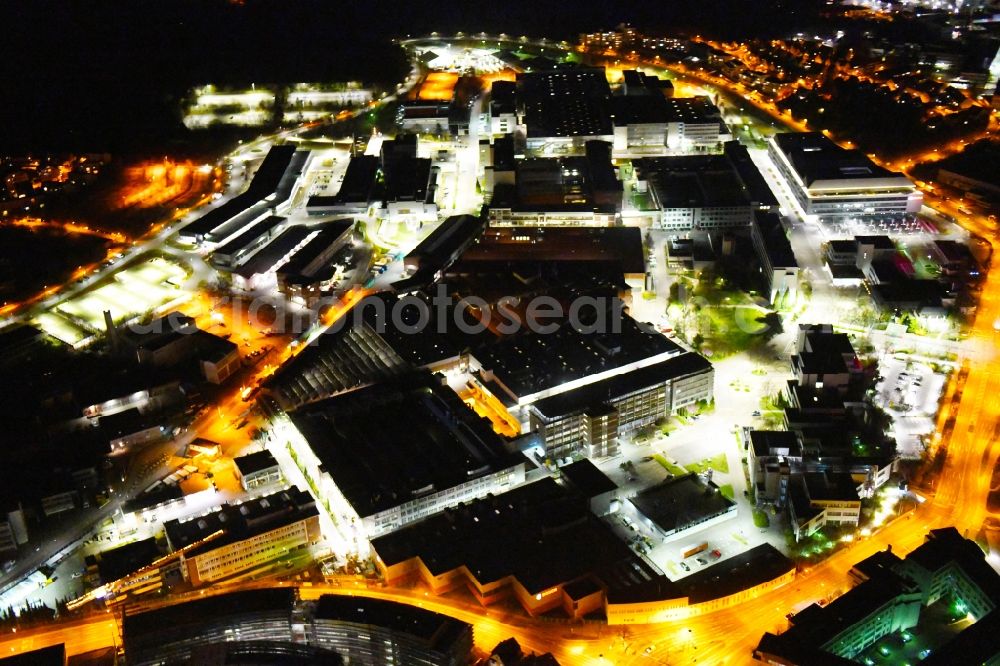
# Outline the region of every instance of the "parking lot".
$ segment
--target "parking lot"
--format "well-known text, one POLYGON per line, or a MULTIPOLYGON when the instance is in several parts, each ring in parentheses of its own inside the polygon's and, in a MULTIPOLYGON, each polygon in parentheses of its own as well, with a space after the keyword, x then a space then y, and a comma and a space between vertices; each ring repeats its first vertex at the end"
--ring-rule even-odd
POLYGON ((898 453, 905 458, 919 458, 923 450, 923 438, 934 431, 934 421, 938 408, 938 402, 946 381, 946 375, 936 371, 927 364, 887 356, 880 363, 882 379, 876 386, 877 396, 880 404, 893 419, 898 453))

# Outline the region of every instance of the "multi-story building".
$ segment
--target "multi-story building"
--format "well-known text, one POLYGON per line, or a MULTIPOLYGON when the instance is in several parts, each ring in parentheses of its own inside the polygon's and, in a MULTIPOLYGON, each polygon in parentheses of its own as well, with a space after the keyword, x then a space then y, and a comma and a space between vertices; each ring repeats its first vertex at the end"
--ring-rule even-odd
POLYGON ((756 255, 769 290, 770 299, 772 303, 784 295, 794 296, 798 293, 799 266, 784 227, 778 214, 770 212, 755 211, 751 228, 751 237, 756 255))
POLYGON ((775 209, 774 196, 749 158, 746 149, 735 142, 728 142, 722 155, 707 155, 642 158, 634 161, 636 190, 640 192, 647 192, 658 214, 653 223, 655 227, 682 234, 698 231, 709 232, 750 227, 755 211, 775 209))
POLYGON ((619 438, 643 426, 650 425, 678 410, 700 401, 709 402, 713 397, 713 368, 703 356, 688 352, 645 367, 623 369, 621 373, 531 403, 529 428, 540 436, 547 458, 555 459, 581 453, 590 457, 603 457, 618 454, 619 438))
POLYGON ((187 549, 182 556, 184 577, 195 587, 234 576, 317 544, 322 538, 315 500, 307 492, 291 488, 274 494, 240 503, 231 503, 210 514, 185 520, 174 519, 165 523, 164 530, 171 550, 187 549))
POLYGON ((282 479, 282 473, 279 463, 269 451, 264 450, 238 457, 233 459, 236 474, 244 490, 248 491, 263 486, 279 483, 282 479))
POLYGON ((827 524, 857 526, 860 519, 861 500, 858 485, 850 474, 844 473, 816 472, 809 472, 791 477, 788 492, 788 505, 793 533, 797 541, 807 537, 827 524))
POLYGON ((464 666, 468 661, 473 642, 473 633, 470 625, 441 614, 413 606, 375 599, 324 594, 310 609, 311 616, 309 643, 317 647, 332 651, 344 658, 345 663, 366 666, 381 666, 388 664, 423 666, 464 666))
POLYGON ((518 132, 523 133, 527 152, 535 154, 567 154, 581 151, 589 140, 613 141, 613 128, 609 111, 611 92, 603 68, 576 68, 532 72, 518 75, 516 96, 518 108, 518 132))
POLYGON ((305 406, 288 415, 285 425, 272 430, 272 443, 290 451, 341 537, 362 549, 369 540, 457 504, 512 488, 524 482, 526 457, 512 449, 450 389, 429 373, 418 373, 349 392, 305 406))
POLYGON ((490 129, 492 136, 513 134, 517 129, 517 102, 516 98, 517 86, 516 82, 500 80, 492 82, 489 106, 490 129))
POLYGON ((908 178, 878 166, 861 152, 841 148, 820 133, 780 133, 771 138, 769 145, 769 156, 788 184, 799 205, 806 215, 835 228, 905 231, 922 206, 922 194, 908 178))
POLYGON ((946 620, 927 618, 924 611, 945 599, 967 612, 966 623, 960 630, 940 633, 943 641, 920 653, 921 663, 936 666, 960 663, 995 664, 1000 660, 1000 611, 996 608, 1000 594, 1000 576, 986 561, 982 550, 973 542, 963 538, 954 527, 931 530, 925 542, 904 558, 896 556, 890 547, 857 563, 850 572, 857 586, 824 607, 814 604, 789 617, 789 628, 779 635, 765 633, 753 653, 756 660, 784 666, 845 665, 863 661, 864 653, 883 637, 929 622, 920 634, 927 635, 946 620))
POLYGON ((512 184, 500 179, 496 164, 493 169, 493 195, 489 204, 490 225, 538 226, 564 225, 611 226, 616 220, 622 204, 623 185, 617 178, 611 159, 611 144, 607 142, 588 140, 583 145, 585 155, 556 158, 530 158, 517 161, 513 166, 514 175, 512 184))
POLYGON ((675 97, 667 100, 667 123, 666 142, 668 148, 685 152, 694 151, 713 151, 720 150, 723 144, 733 139, 732 135, 722 118, 719 110, 705 97, 679 98, 675 97))
POLYGON ((415 606, 359 597, 321 596, 315 601, 299 600, 292 588, 270 588, 226 593, 141 612, 127 610, 121 624, 125 661, 130 666, 148 666, 167 663, 215 664, 253 663, 258 664, 313 664, 319 666, 410 664, 417 666, 460 666, 470 659, 473 637, 471 625, 415 606))

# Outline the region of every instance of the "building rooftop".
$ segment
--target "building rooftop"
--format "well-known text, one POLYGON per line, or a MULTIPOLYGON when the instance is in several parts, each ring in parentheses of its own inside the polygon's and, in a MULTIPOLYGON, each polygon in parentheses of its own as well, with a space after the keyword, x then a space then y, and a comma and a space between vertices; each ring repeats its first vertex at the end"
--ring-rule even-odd
POLYGON ((618 489, 617 485, 588 459, 581 459, 563 467, 560 470, 565 481, 569 482, 579 493, 586 497, 590 498, 618 489))
POLYGON ((241 475, 245 475, 252 474, 278 466, 278 462, 268 450, 264 450, 238 457, 233 459, 234 464, 241 475))
POLYGON ((687 156, 653 157, 641 158, 633 161, 639 180, 647 180, 659 205, 664 208, 749 206, 751 202, 750 192, 727 155, 692 155, 687 156))
POLYGON ((667 104, 667 114, 666 121, 670 123, 701 124, 717 122, 720 126, 724 127, 720 111, 711 101, 708 97, 698 96, 694 97, 675 97, 665 100, 667 104))
POLYGON ((487 422, 465 405, 457 395, 430 373, 415 373, 386 381, 376 386, 365 387, 305 406, 290 415, 292 422, 308 443, 346 499, 361 517, 370 516, 430 493, 443 491, 482 476, 512 467, 524 461, 523 454, 508 451, 506 444, 487 422))
POLYGON ((746 147, 737 140, 724 143, 724 154, 728 159, 742 184, 751 202, 758 206, 773 209, 778 208, 779 202, 762 174, 752 159, 746 147))
POLYGON ((234 238, 215 250, 214 254, 230 257, 234 257, 256 242, 263 236, 269 234, 275 229, 283 224, 287 218, 276 216, 270 216, 251 226, 234 238))
POLYGON ((637 274, 646 272, 641 230, 636 227, 494 227, 488 229, 463 253, 456 267, 457 272, 479 269, 484 265, 501 266, 542 261, 613 265, 620 273, 637 274))
POLYGON ((789 239, 781 222, 779 215, 775 213, 765 213, 761 211, 757 211, 754 216, 754 221, 759 231, 762 242, 772 268, 776 269, 785 268, 793 268, 798 266, 796 258, 789 239))
POLYGON ((613 132, 609 111, 610 89, 603 68, 577 68, 540 71, 519 74, 517 81, 519 103, 523 108, 528 137, 608 136, 613 132))
POLYGON ((1000 576, 986 560, 983 552, 975 542, 965 538, 953 527, 930 530, 925 542, 910 553, 906 558, 906 562, 914 562, 929 571, 935 572, 952 563, 957 564, 973 582, 983 591, 985 595, 996 603, 1000 603, 1000 576))
POLYGON ((464 249, 476 240, 485 228, 487 222, 484 218, 468 215, 450 216, 440 224, 404 258, 404 264, 409 269, 417 271, 430 271, 435 273, 446 269, 457 259, 464 249))
POLYGON ((275 193, 285 172, 289 167, 296 151, 295 145, 284 145, 272 146, 254 175, 246 191, 209 211, 180 231, 181 235, 193 238, 203 237, 211 233, 237 216, 246 213, 253 207, 260 213, 267 209, 265 205, 256 206, 266 197, 275 193))
POLYGON ((513 187, 507 184, 499 184, 494 189, 491 207, 536 210, 556 210, 591 207, 603 205, 619 206, 622 192, 622 183, 617 180, 611 160, 611 144, 605 141, 589 140, 585 146, 585 155, 554 158, 529 158, 517 161, 515 165, 515 183, 513 187))
POLYGON ((585 410, 593 406, 607 402, 644 388, 694 374, 712 370, 711 362, 695 352, 684 352, 657 363, 638 368, 539 400, 533 407, 547 418, 556 418, 585 410))
POLYGON ((440 646, 443 651, 447 651, 449 645, 463 633, 471 630, 470 625, 445 615, 410 605, 383 600, 352 596, 334 595, 322 595, 317 602, 313 615, 315 619, 375 626, 391 630, 395 633, 408 635, 420 640, 432 649, 440 646))
POLYGON ((194 335, 196 339, 196 344, 197 350, 195 354, 198 360, 215 363, 220 362, 238 350, 238 345, 231 341, 206 331, 198 330, 194 335))
MULTIPOLYGON (((619 330, 602 333, 582 332, 568 322, 562 324, 556 331, 546 334, 532 332, 526 328, 519 333, 502 339, 489 341, 474 348, 472 352, 484 370, 492 373, 508 390, 512 397, 518 398, 556 388, 571 381, 644 362, 661 355, 680 356, 683 350, 678 345, 659 333, 647 330, 630 317, 622 313, 619 330)), ((578 397, 577 404, 584 402, 578 397)), ((617 316, 611 311, 610 317, 617 316)))
POLYGON ((146 539, 134 542, 112 549, 101 552, 98 568, 102 583, 106 584, 122 579, 153 563, 163 555, 157 545, 154 536, 146 539))
POLYGON ((271 614, 290 617, 296 594, 294 588, 269 588, 233 592, 207 597, 144 612, 132 613, 126 610, 122 623, 122 630, 125 640, 139 639, 148 634, 158 634, 164 630, 187 627, 198 627, 213 622, 227 622, 235 616, 262 614, 271 614))
POLYGON ((52 646, 31 650, 14 655, 0 658, 0 665, 5 666, 66 666, 67 658, 65 644, 61 643, 52 646))
POLYGON ((492 83, 491 88, 490 113, 494 116, 502 114, 514 114, 516 111, 516 100, 517 84, 512 81, 497 80, 492 83))
POLYGON ((279 235, 268 243, 248 260, 232 272, 247 280, 255 275, 262 274, 279 267, 282 259, 288 256, 294 249, 305 241, 310 234, 315 233, 315 229, 301 225, 295 225, 286 229, 279 235))
POLYGON ((640 124, 666 124, 671 113, 666 100, 663 96, 642 96, 629 94, 629 95, 611 97, 611 116, 615 126, 622 126, 640 124))
POLYGON ((436 192, 432 183, 432 164, 430 159, 410 157, 406 156, 394 159, 385 163, 383 168, 384 178, 384 197, 387 202, 411 201, 432 203, 436 192))
POLYGON ((704 482, 698 475, 691 473, 673 479, 669 479, 658 485, 641 491, 629 500, 638 511, 655 524, 665 533, 671 533, 729 511, 736 504, 724 496, 714 484, 704 482))
POLYGON ((618 598, 663 598, 655 595, 676 591, 672 584, 637 556, 613 532, 609 526, 591 513, 586 498, 547 477, 497 496, 491 496, 453 508, 372 541, 373 549, 388 567, 418 556, 432 575, 439 575, 463 566, 484 585, 512 576, 531 594, 590 576, 598 578, 618 598))
POLYGON ((879 187, 912 187, 912 183, 903 175, 889 171, 877 165, 860 151, 843 149, 819 132, 780 133, 771 138, 807 188, 816 189, 833 189, 879 187))
POLYGON ((867 235, 865 236, 855 236, 854 241, 857 246, 871 246, 874 250, 883 251, 896 251, 896 245, 889 236, 883 235, 867 235))
POLYGON ((815 501, 835 501, 856 502, 861 501, 858 492, 858 483, 854 481, 850 474, 826 472, 808 472, 802 475, 804 484, 810 500, 815 501))
POLYGON ((307 206, 340 205, 354 205, 365 208, 374 200, 379 164, 379 157, 372 155, 358 155, 351 158, 345 173, 344 178, 336 195, 330 196, 310 196, 307 206))
POLYGON ((354 227, 354 219, 346 218, 323 223, 319 228, 319 232, 298 251, 293 255, 291 259, 278 268, 278 272, 288 276, 300 275, 311 264, 325 253, 331 246, 345 235, 351 233, 354 227))
POLYGON ((756 456, 789 455, 795 455, 800 452, 801 446, 798 433, 790 431, 752 430, 749 434, 751 446, 756 456))
POLYGON ((795 568, 795 562, 784 555, 770 544, 764 543, 732 557, 720 561, 708 567, 703 568, 677 581, 678 586, 688 599, 690 605, 731 595, 777 578, 795 568))
POLYGON ((164 523, 164 530, 172 551, 193 545, 221 531, 221 535, 193 548, 186 553, 189 558, 229 544, 244 540, 277 528, 318 514, 315 502, 309 493, 293 487, 264 497, 259 497, 239 503, 230 503, 209 514, 185 520, 174 519, 164 523))

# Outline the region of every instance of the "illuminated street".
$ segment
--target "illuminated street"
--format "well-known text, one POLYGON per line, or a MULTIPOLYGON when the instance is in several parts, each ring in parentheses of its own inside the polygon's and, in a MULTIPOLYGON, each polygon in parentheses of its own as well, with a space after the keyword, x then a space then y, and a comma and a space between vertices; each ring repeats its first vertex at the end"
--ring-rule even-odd
MULTIPOLYGON (((997 241, 1000 52, 982 8, 931 7, 954 19, 932 48, 914 39, 933 19, 886 2, 796 10, 765 27, 693 25, 688 32, 630 23, 550 38, 478 32, 379 33, 369 16, 343 18, 375 38, 302 69, 219 60, 227 76, 209 75, 178 49, 176 91, 135 93, 134 104, 164 105, 127 150, 98 136, 89 152, 18 147, 3 162, 0 227, 33 242, 79 239, 65 263, 39 260, 37 284, 19 279, 27 263, 1 264, 0 380, 10 442, 0 526, 0 658, 62 644, 69 657, 105 648, 128 660, 226 658, 257 640, 262 664, 280 654, 350 654, 351 663, 483 663, 505 640, 564 665, 808 663, 810 653, 874 665, 911 639, 924 606, 951 623, 936 643, 922 633, 908 653, 935 664, 998 622, 1000 491, 1000 277, 990 269, 997 241), (910 615, 839 617, 836 608, 880 608, 869 595, 890 594, 910 615), (419 634, 421 627, 448 626, 438 644, 419 634), (961 573, 933 596, 950 561, 961 573)), ((217 11, 261 27, 276 23, 236 1, 217 11)), ((288 8, 291 31, 311 32, 314 18, 288 8)), ((232 45, 262 45, 236 30, 232 45)))

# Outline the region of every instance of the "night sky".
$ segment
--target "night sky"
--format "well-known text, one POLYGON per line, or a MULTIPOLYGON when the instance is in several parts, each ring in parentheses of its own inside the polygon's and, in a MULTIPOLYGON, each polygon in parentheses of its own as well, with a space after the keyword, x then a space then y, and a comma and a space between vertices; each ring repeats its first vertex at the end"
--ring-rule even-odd
POLYGON ((371 0, 367 2, 332 0, 247 0, 243 5, 217 0, 79 2, 24 0, 0 3, 8 28, 0 42, 0 74, 4 129, 0 134, 0 150, 95 150, 128 151, 165 145, 183 133, 179 120, 180 99, 191 86, 209 82, 227 84, 356 79, 368 80, 395 79, 404 59, 387 44, 392 37, 459 30, 499 32, 575 40, 578 32, 612 28, 623 20, 651 31, 683 28, 744 33, 779 28, 792 18, 786 4, 801 12, 816 0, 765 2, 750 0, 666 0, 658 2, 515 0, 487 3, 464 0, 371 0))

